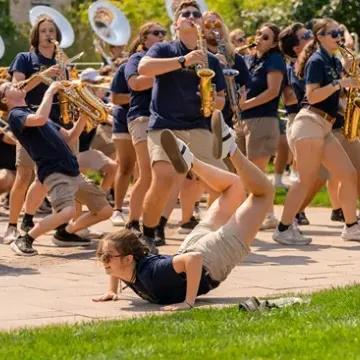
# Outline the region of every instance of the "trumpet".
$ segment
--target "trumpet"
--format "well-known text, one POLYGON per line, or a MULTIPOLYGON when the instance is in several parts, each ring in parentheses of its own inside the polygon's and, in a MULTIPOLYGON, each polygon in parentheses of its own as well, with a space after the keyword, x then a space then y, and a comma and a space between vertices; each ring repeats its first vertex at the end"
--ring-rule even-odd
POLYGON ((240 54, 242 53, 242 51, 253 48, 258 45, 255 43, 257 42, 252 42, 252 43, 245 45, 235 48, 235 53, 240 54))

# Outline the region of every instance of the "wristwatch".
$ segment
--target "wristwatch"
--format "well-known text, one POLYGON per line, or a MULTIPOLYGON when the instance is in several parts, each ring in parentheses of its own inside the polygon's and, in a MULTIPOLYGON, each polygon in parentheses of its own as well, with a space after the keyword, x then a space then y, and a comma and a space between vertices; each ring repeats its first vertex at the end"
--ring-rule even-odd
POLYGON ((341 88, 341 86, 338 80, 333 80, 331 84, 333 84, 331 85, 337 89, 335 90, 340 90, 341 88))
POLYGON ((185 69, 186 68, 185 64, 186 60, 184 56, 179 56, 181 57, 177 57, 179 58, 177 59, 180 64, 182 69, 185 69))

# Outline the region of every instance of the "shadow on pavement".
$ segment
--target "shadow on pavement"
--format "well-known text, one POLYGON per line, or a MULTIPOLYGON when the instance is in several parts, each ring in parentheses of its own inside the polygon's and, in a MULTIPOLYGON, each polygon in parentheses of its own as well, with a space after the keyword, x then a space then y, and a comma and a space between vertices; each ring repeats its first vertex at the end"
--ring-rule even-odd
POLYGON ((18 268, 0 264, 0 276, 11 276, 30 275, 34 275, 39 274, 39 271, 37 269, 29 268, 18 268))

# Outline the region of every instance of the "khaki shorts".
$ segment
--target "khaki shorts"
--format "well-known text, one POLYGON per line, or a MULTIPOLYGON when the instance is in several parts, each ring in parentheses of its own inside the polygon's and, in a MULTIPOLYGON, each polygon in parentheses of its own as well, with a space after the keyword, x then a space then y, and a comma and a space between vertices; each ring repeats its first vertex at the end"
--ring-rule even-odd
POLYGON ((302 108, 296 116, 291 126, 288 136, 288 140, 289 146, 292 152, 295 153, 295 145, 296 141, 303 139, 314 138, 323 138, 327 142, 333 141, 334 139, 332 132, 332 124, 326 120, 318 114, 313 112, 308 109, 302 108))
POLYGON ((131 135, 128 133, 113 133, 112 135, 112 139, 113 141, 120 140, 131 140, 131 135))
POLYGON ((360 174, 360 140, 358 139, 357 139, 353 141, 348 141, 343 134, 343 130, 341 129, 334 129, 332 132, 334 136, 340 143, 349 157, 358 174, 360 174))
POLYGON ((91 148, 97 150, 101 151, 103 153, 107 156, 111 158, 114 156, 116 149, 115 151, 115 146, 113 142, 112 141, 112 128, 110 125, 104 124, 99 124, 96 131, 96 134, 93 141, 92 140, 91 148))
POLYGON ((20 166, 32 169, 34 169, 35 165, 35 163, 27 152, 17 140, 16 145, 16 167, 20 166))
MULTIPOLYGON (((212 154, 212 143, 213 141, 211 131, 204 129, 193 129, 189 130, 174 130, 173 133, 188 145, 190 150, 196 158, 219 169, 227 170, 225 163, 219 159, 215 159, 212 154)), ((155 162, 160 161, 171 162, 161 145, 160 137, 162 130, 157 130, 148 132, 148 147, 152 166, 155 162)))
POLYGON ((142 116, 130 121, 128 124, 129 133, 130 133, 133 145, 135 145, 140 142, 145 141, 147 141, 148 135, 147 131, 148 127, 149 117, 143 116, 142 116))
POLYGON ((111 159, 109 158, 100 151, 99 150, 89 149, 89 150, 79 153, 78 158, 79 165, 81 169, 87 169, 95 171, 100 171, 103 167, 107 165, 111 159))
POLYGON ((106 198, 105 192, 101 189, 92 181, 81 174, 75 177, 68 176, 60 173, 53 173, 45 179, 44 184, 49 194, 53 208, 58 212, 69 206, 75 206, 75 199, 87 206, 90 212, 94 214, 98 213, 108 204, 106 198))
POLYGON ((195 228, 185 239, 179 249, 178 253, 199 252, 202 254, 203 260, 203 267, 208 271, 210 276, 213 280, 221 282, 225 280, 234 267, 238 265, 251 251, 248 245, 246 245, 238 235, 238 230, 227 225, 225 225, 216 231, 211 230, 211 224, 201 221, 195 228))
POLYGON ((287 115, 286 130, 286 135, 288 143, 289 141, 289 137, 291 129, 291 127, 295 118, 297 114, 296 113, 292 113, 287 115))
POLYGON ((246 156, 247 156, 246 149, 246 135, 245 130, 246 132, 245 124, 240 124, 242 125, 236 124, 235 123, 234 129, 236 134, 236 138, 235 140, 238 147, 241 152, 246 156))
POLYGON ((258 118, 249 119, 245 120, 247 131, 245 136, 246 142, 246 152, 247 156, 250 160, 252 159, 270 156, 275 155, 276 152, 280 134, 279 126, 279 122, 277 117, 262 117, 258 118))

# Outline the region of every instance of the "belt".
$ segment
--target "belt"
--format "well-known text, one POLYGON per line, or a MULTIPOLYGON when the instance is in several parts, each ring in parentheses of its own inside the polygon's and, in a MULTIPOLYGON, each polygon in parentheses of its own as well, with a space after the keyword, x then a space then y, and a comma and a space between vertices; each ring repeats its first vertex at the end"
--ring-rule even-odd
POLYGON ((304 106, 304 108, 309 110, 319 115, 327 121, 331 123, 332 125, 335 122, 336 118, 323 111, 322 110, 317 108, 310 105, 306 105, 308 106, 304 106))
POLYGON ((220 282, 218 281, 213 280, 210 275, 208 271, 206 270, 205 269, 206 273, 205 271, 205 276, 210 286, 211 290, 217 288, 220 284, 220 282))

